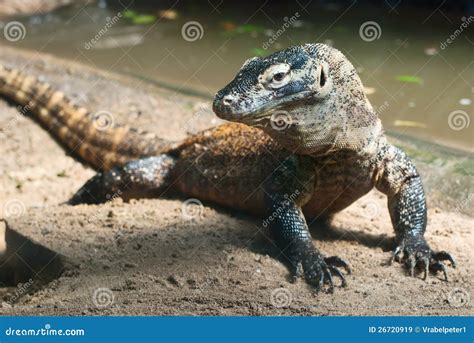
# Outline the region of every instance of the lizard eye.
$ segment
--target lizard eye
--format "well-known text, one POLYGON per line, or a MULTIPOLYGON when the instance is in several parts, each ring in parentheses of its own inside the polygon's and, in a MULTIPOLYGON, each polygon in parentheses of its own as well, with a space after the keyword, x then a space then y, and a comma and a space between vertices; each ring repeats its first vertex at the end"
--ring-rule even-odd
POLYGON ((280 82, 284 79, 285 75, 283 72, 278 72, 280 73, 276 73, 273 77, 273 81, 280 82))
POLYGON ((277 89, 282 87, 289 83, 291 79, 291 69, 289 65, 285 63, 282 63, 270 66, 261 76, 261 81, 263 85, 267 88, 272 89, 277 89))
POLYGON ((282 87, 289 83, 289 82, 291 78, 290 71, 289 69, 286 71, 280 71, 274 74, 271 81, 269 85, 271 89, 277 89, 282 87))

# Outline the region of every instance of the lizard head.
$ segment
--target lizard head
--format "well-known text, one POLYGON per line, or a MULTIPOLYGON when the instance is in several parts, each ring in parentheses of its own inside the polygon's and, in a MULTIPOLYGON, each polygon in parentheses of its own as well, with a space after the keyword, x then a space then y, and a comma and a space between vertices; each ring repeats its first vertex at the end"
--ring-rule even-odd
POLYGON ((265 58, 254 57, 246 61, 234 79, 215 95, 213 109, 217 116, 223 119, 261 128, 282 145, 290 150, 305 154, 317 155, 340 149, 351 148, 358 149, 373 131, 381 130, 380 123, 365 94, 362 83, 355 69, 345 56, 337 50, 324 44, 308 44, 289 48, 276 52, 265 58))

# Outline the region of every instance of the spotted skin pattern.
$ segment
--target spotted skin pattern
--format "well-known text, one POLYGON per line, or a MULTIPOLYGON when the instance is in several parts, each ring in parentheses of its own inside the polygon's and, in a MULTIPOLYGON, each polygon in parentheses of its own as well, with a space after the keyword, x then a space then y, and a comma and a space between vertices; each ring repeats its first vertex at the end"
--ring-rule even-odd
POLYGON ((68 202, 71 206, 82 203, 93 204, 97 204, 105 202, 114 198, 119 197, 125 200, 136 198, 155 197, 159 196, 170 175, 170 171, 173 167, 175 163, 174 158, 168 155, 162 154, 162 155, 150 157, 132 161, 122 166, 117 166, 106 172, 100 172, 92 178, 82 187, 74 195, 68 202))
POLYGON ((338 256, 327 257, 317 249, 311 237, 306 220, 327 219, 350 205, 375 187, 388 196, 388 207, 396 236, 397 244, 392 259, 404 263, 410 275, 415 275, 415 269, 422 269, 425 279, 429 271, 442 272, 447 276, 444 260, 455 261, 447 252, 433 252, 424 238, 427 220, 425 197, 420 177, 413 164, 404 153, 387 142, 381 123, 364 93, 362 83, 354 68, 341 52, 322 44, 307 44, 279 51, 265 58, 254 58, 246 61, 234 80, 216 94, 213 105, 214 112, 221 118, 234 122, 204 131, 177 143, 166 142, 150 134, 115 125, 105 130, 97 130, 88 111, 73 104, 61 92, 53 91, 50 86, 15 70, 0 66, 0 93, 28 109, 32 116, 47 128, 69 151, 74 150, 80 159, 100 172, 87 182, 70 200, 70 204, 105 202, 113 197, 134 198, 161 196, 173 191, 238 210, 245 211, 264 219, 262 226, 269 227, 280 250, 281 257, 288 265, 294 280, 302 273, 309 285, 320 291, 326 283, 330 292, 334 289, 333 276, 340 278, 342 287, 347 285, 341 268, 350 273, 350 266, 338 256), (286 116, 275 125, 275 114, 286 116))
MULTIPOLYGON (((353 66, 341 52, 322 44, 307 44, 289 48, 275 53, 265 58, 253 58, 244 63, 234 80, 216 94, 213 106, 215 113, 221 118, 259 128, 288 150, 299 156, 311 157, 314 183, 306 201, 294 204, 281 214, 282 220, 273 222, 271 228, 282 251, 286 251, 293 265, 302 264, 306 279, 319 289, 326 280, 332 289, 332 271, 323 272, 324 257, 311 242, 304 218, 324 218, 345 208, 375 187, 388 196, 388 205, 398 244, 394 254, 397 259, 402 252, 402 259, 413 277, 416 266, 422 268, 427 276, 429 270, 436 272, 442 270, 447 281, 446 269, 441 260, 449 260, 454 267, 454 259, 446 252, 434 253, 423 238, 426 228, 427 218, 425 197, 420 177, 413 164, 404 153, 387 142, 380 122, 364 92, 362 83, 353 66), (286 114, 283 129, 271 121, 286 114), (290 216, 294 225, 287 224, 290 216), (318 266, 315 271, 311 266, 318 266)), ((279 203, 283 193, 273 189, 270 199, 270 210, 275 207, 274 202, 279 203)), ((302 168, 295 165, 293 174, 280 183, 291 183, 302 168)))

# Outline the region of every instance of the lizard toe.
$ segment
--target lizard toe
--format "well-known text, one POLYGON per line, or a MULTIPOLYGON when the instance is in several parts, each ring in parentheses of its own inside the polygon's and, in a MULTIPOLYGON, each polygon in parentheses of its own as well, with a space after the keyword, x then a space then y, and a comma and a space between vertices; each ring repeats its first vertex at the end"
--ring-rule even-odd
POLYGON ((318 254, 310 254, 307 259, 303 260, 302 262, 305 278, 308 283, 309 284, 314 287, 315 291, 318 292, 324 288, 324 285, 328 285, 327 290, 328 293, 333 293, 335 288, 334 284, 333 275, 341 279, 341 287, 345 287, 347 284, 343 273, 337 268, 342 268, 349 274, 352 272, 348 264, 342 259, 336 256, 325 258, 318 254))
POLYGON ((407 270, 408 275, 414 277, 416 270, 423 271, 423 280, 426 280, 429 272, 435 274, 441 271, 444 275, 444 279, 448 281, 446 265, 442 261, 449 261, 452 267, 455 268, 456 264, 454 258, 448 253, 444 251, 436 252, 432 251, 429 246, 423 238, 415 237, 401 241, 401 244, 396 247, 392 254, 391 261, 397 261, 404 264, 407 270))
POLYGON ((441 252, 431 252, 431 260, 428 268, 433 274, 437 274, 439 271, 443 272, 445 282, 446 281, 448 281, 448 274, 446 269, 446 265, 442 262, 448 260, 449 261, 452 267, 456 269, 456 263, 453 257, 448 253, 444 251, 439 251, 441 252))

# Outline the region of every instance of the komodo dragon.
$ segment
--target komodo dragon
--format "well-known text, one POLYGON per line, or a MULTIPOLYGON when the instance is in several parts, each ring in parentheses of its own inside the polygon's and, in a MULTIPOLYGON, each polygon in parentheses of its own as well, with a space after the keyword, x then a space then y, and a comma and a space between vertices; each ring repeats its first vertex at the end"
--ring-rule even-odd
POLYGON ((83 203, 92 204, 106 202, 114 193, 126 198, 156 197, 172 190, 234 209, 246 211, 264 219, 263 226, 269 227, 294 280, 303 274, 307 282, 317 290, 328 284, 328 291, 334 291, 333 276, 341 277, 341 286, 347 285, 341 268, 350 273, 350 267, 339 257, 325 257, 316 247, 309 232, 306 220, 325 220, 348 206, 375 187, 388 196, 388 207, 398 243, 391 258, 404 264, 412 277, 417 269, 427 274, 442 271, 447 281, 445 259, 456 265, 449 253, 432 251, 424 237, 427 221, 427 210, 421 178, 412 162, 402 151, 387 142, 381 123, 365 94, 362 83, 353 66, 341 52, 324 44, 306 44, 276 52, 265 58, 256 57, 246 61, 233 81, 217 93, 212 107, 218 117, 233 122, 195 134, 181 142, 168 142, 148 133, 124 127, 100 128, 87 110, 73 104, 60 92, 31 76, 0 66, 0 93, 23 106, 69 150, 98 171, 68 202, 73 205, 83 203))

